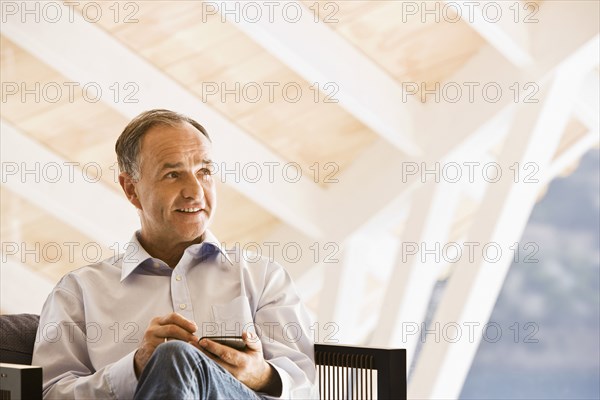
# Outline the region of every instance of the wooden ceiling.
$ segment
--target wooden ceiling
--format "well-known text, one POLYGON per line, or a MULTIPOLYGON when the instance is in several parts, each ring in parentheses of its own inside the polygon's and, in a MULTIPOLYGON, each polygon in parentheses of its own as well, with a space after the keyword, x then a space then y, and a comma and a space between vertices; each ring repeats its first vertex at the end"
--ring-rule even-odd
MULTIPOLYGON (((120 4, 117 21, 114 2, 79 2, 76 11, 83 14, 88 7, 100 6, 104 16, 93 26, 105 32, 222 116, 284 160, 298 163, 307 174, 314 163, 336 163, 341 176, 371 148, 381 142, 382 138, 332 96, 335 86, 324 88, 324 82, 310 82, 246 34, 235 24, 223 21, 220 14, 208 14, 198 1, 137 1, 120 4), (224 94, 223 89, 245 88, 247 96, 237 100, 233 94, 224 94), (302 94, 297 102, 289 99, 298 87, 302 94), (269 98, 269 85, 275 85, 274 96, 269 98), (287 84, 293 87, 286 93, 281 89, 287 84), (262 91, 257 101, 257 88, 262 91), (129 17, 132 23, 123 23, 129 17)), ((306 8, 334 34, 342 38, 400 86, 405 82, 422 82, 429 88, 450 78, 484 49, 489 49, 489 43, 465 21, 421 21, 421 15, 406 15, 399 1, 303 1, 306 8)), ((101 184, 115 193, 121 193, 115 178, 114 142, 129 119, 104 101, 93 103, 83 98, 79 89, 72 99, 64 95, 56 102, 26 96, 24 102, 20 95, 3 98, 1 118, 61 158, 83 164, 96 161, 102 168, 101 184)), ((45 211, 19 194, 2 186, 2 240, 28 244, 72 241, 87 242, 93 240, 45 211)), ((260 241, 287 224, 271 210, 224 184, 219 184, 219 206, 213 229, 224 242, 260 241)), ((0 37, 2 82, 18 82, 28 88, 59 83, 62 87, 71 80, 3 33, 0 37)), ((63 258, 51 263, 25 261, 27 265, 54 282, 63 274, 84 263, 81 257, 70 260, 63 258)), ((567 146, 582 134, 579 125, 573 123, 567 146)), ((462 232, 470 214, 467 209, 456 221, 462 232)), ((329 191, 332 185, 321 181, 314 184, 321 190, 329 191)), ((114 63, 125 70, 131 67, 115 58, 114 63)), ((90 53, 95 51, 95 43, 87 43, 90 53)), ((362 182, 356 182, 356 190, 361 190, 362 182)), ((141 87, 136 96, 145 96, 141 87)), ((212 135, 220 134, 207 126, 212 135)), ((110 249, 102 248, 104 254, 110 254, 110 249)))
MULTIPOLYGON (((136 1, 137 8, 121 8, 119 18, 124 19, 130 14, 138 23, 114 23, 114 4, 100 1, 104 17, 97 23, 100 27, 279 155, 285 160, 299 163, 307 173, 314 163, 336 162, 341 172, 367 148, 377 140, 377 135, 337 103, 324 101, 332 91, 319 90, 320 101, 315 102, 316 88, 239 30, 235 25, 222 21, 220 15, 203 15, 203 9, 196 2, 184 1, 136 1), (221 88, 234 89, 248 84, 248 96, 257 97, 256 86, 262 90, 259 102, 236 100, 234 95, 222 95, 221 88), (300 87, 303 94, 298 102, 292 102, 295 87, 300 87), (281 88, 288 83, 293 84, 287 99, 281 88), (269 99, 269 84, 275 85, 274 96, 269 99), (219 93, 209 94, 214 85, 218 85, 219 93)), ((452 24, 398 24, 399 6, 393 2, 339 2, 335 23, 325 22, 398 81, 409 80, 439 81, 450 75, 470 58, 485 42, 464 23, 452 24), (462 50, 457 53, 454 45, 459 43, 462 50)), ((81 91, 74 91, 73 100, 64 95, 55 103, 47 101, 21 101, 20 96, 10 96, 2 107, 2 118, 65 159, 83 163, 93 161, 102 165, 102 182, 114 191, 120 191, 115 178, 114 142, 128 119, 101 102, 92 103, 82 98, 81 91)), ((225 241, 259 240, 281 222, 268 211, 224 185, 219 186, 219 211, 213 229, 225 241)), ((23 82, 28 87, 41 86, 70 80, 3 35, 1 39, 2 81, 23 82)), ((11 207, 3 208, 3 237, 30 242, 44 241, 44 235, 35 236, 34 232, 61 232, 61 222, 44 214, 30 204, 25 208, 38 217, 33 220, 17 218, 15 205, 23 203, 16 194, 3 189, 3 196, 11 207)), ((54 280, 75 266, 77 262, 58 264, 50 275, 54 280)), ((319 18, 326 18, 331 12, 323 1, 319 18)), ((80 13, 90 2, 82 2, 76 8, 80 13)))
MULTIPOLYGON (((409 12, 409 6, 398 1, 377 1, 373 2, 353 1, 336 2, 337 7, 333 7, 331 2, 321 1, 319 15, 323 21, 336 19, 340 22, 325 22, 333 29, 358 48, 385 70, 398 82, 423 82, 428 89, 434 87, 436 82, 443 82, 461 67, 485 44, 484 40, 463 21, 452 14, 451 9, 447 12, 448 18, 423 18, 422 12, 409 12)), ((428 10, 443 9, 444 2, 431 2, 426 6, 428 10)), ((304 3, 314 8, 314 2, 306 1, 304 3)))

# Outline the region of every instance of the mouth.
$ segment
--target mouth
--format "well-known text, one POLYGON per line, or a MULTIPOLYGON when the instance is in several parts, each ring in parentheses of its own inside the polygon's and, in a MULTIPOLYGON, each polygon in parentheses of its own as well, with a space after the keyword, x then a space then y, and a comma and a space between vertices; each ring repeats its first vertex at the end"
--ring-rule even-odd
POLYGON ((183 208, 179 209, 176 209, 177 212, 189 214, 194 214, 199 212, 202 211, 202 208, 183 208))

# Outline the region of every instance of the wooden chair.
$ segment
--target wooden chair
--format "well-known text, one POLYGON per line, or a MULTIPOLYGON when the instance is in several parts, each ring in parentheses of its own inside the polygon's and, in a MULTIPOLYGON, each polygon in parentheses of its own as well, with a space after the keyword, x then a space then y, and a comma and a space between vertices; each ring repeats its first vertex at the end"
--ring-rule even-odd
POLYGON ((315 344, 315 358, 321 399, 406 399, 407 388, 406 381, 406 350, 347 346, 343 345, 315 344))

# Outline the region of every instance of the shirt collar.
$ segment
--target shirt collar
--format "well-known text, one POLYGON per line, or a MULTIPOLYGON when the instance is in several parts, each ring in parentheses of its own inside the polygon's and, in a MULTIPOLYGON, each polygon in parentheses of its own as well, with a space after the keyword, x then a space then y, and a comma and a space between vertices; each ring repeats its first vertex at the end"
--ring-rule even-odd
MULTIPOLYGON (((121 281, 128 277, 132 272, 147 260, 153 258, 144 248, 140 243, 138 237, 140 231, 136 231, 125 247, 125 251, 122 258, 121 269, 122 267, 121 281)), ((204 239, 201 243, 190 245, 185 251, 193 256, 202 258, 205 256, 215 252, 219 252, 223 255, 230 265, 234 265, 227 253, 222 247, 217 238, 209 230, 205 230, 204 239)))

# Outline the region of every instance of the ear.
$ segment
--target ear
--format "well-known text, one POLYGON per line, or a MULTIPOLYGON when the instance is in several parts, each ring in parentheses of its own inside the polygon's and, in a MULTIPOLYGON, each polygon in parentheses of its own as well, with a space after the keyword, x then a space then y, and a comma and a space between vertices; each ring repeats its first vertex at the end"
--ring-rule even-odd
POLYGON ((137 194, 136 186, 137 182, 132 179, 130 175, 125 172, 119 173, 119 182, 129 202, 133 204, 137 209, 141 210, 142 206, 137 194))

